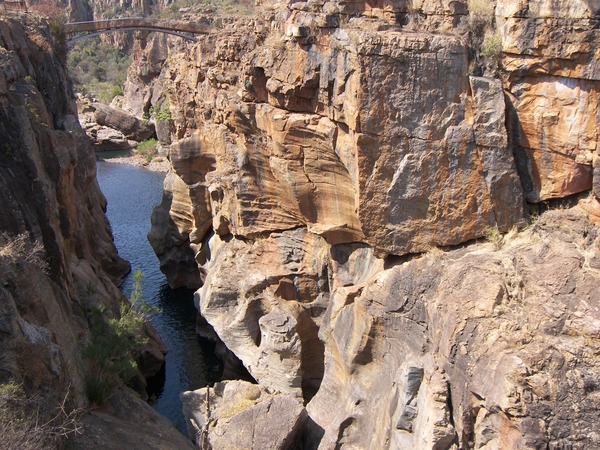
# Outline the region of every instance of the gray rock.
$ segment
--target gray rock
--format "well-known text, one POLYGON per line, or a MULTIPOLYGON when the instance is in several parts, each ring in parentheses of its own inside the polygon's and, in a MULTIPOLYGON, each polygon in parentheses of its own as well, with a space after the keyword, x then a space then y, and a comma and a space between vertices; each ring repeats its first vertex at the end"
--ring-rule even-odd
POLYGON ((72 450, 119 450, 123 449, 138 450, 191 450, 195 448, 191 442, 173 426, 171 422, 157 412, 146 403, 137 397, 129 390, 119 390, 110 397, 106 405, 101 408, 90 411, 82 420, 82 433, 74 436, 69 443, 68 448, 72 450))

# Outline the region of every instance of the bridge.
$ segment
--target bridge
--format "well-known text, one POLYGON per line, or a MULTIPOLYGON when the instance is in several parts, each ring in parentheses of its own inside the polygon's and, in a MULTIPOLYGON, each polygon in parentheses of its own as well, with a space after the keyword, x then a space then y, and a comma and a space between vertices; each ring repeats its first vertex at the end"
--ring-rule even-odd
POLYGON ((165 33, 173 35, 196 42, 195 34, 208 34, 210 31, 210 27, 192 22, 143 18, 120 18, 118 19, 112 19, 93 21, 68 23, 64 25, 65 31, 69 34, 85 33, 71 39, 66 42, 68 46, 72 46, 76 42, 80 40, 106 33, 120 31, 135 31, 139 30, 165 33))

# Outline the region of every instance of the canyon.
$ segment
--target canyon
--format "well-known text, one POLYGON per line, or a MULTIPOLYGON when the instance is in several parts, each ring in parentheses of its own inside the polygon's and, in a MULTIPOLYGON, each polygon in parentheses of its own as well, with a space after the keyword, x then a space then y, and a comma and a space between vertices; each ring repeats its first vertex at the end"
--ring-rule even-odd
MULTIPOLYGON (((168 109, 171 118, 156 120, 156 134, 171 163, 148 237, 171 286, 197 289, 194 299, 205 332, 235 355, 256 384, 233 380, 181 394, 189 434, 201 448, 290 449, 591 449, 600 446, 598 429, 600 402, 600 266, 597 77, 600 1, 497 0, 491 9, 473 1, 422 0, 270 2, 260 1, 253 15, 224 18, 195 45, 156 33, 139 37, 121 101, 124 111, 137 117, 168 109)), ((118 284, 128 265, 117 256, 103 209, 107 208, 95 181, 93 153, 79 125, 69 81, 46 27, 23 18, 0 21, 3 53, 0 79, 3 204, 0 229, 15 235, 26 232, 43 244, 49 263, 48 274, 26 262, 3 266, 3 304, 3 335, 16 345, 35 347, 33 328, 46 337, 44 364, 32 372, 21 361, 4 370, 32 385, 48 385, 62 393, 72 389, 76 406, 86 405, 81 363, 76 356, 86 333, 85 302, 97 302, 118 313, 118 284), (19 281, 22 269, 37 274, 19 281), (37 300, 50 290, 57 299, 37 300), (18 304, 28 298, 37 306, 18 304)), ((150 433, 144 442, 132 437, 131 448, 187 448, 157 429, 138 430, 122 422, 123 436, 150 433)), ((161 360, 161 344, 147 327, 151 340, 144 351, 153 371, 161 360)), ((91 448, 102 427, 97 423, 86 428, 82 448, 91 448)), ((114 410, 106 415, 118 423, 120 413, 114 410)))

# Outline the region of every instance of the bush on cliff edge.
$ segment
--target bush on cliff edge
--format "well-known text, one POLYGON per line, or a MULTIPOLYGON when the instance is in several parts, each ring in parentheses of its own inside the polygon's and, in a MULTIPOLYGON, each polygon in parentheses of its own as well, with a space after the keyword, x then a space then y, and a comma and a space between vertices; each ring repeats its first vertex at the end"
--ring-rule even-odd
POLYGON ((132 378, 136 374, 137 366, 131 354, 142 348, 149 339, 141 337, 140 329, 146 320, 145 315, 153 311, 142 298, 142 273, 138 270, 134 275, 133 291, 128 302, 122 302, 120 308, 120 317, 106 320, 106 308, 94 308, 91 313, 90 322, 90 337, 89 342, 82 355, 86 361, 86 392, 89 400, 92 404, 101 405, 105 402, 118 386, 132 378))

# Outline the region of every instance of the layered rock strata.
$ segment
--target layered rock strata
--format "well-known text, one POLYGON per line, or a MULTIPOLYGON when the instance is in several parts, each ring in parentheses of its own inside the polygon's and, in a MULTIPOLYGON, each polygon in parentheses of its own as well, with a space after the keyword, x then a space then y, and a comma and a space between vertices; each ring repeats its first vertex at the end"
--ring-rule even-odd
POLYGON ((527 200, 532 202, 561 197, 591 189, 595 162, 598 149, 598 113, 597 109, 598 83, 598 62, 596 44, 598 33, 598 5, 593 2, 573 0, 559 3, 549 1, 529 2, 498 1, 496 12, 497 31, 502 40, 503 62, 507 75, 505 86, 508 102, 508 129, 527 200))
POLYGON ((361 29, 331 29, 331 34, 307 45, 292 41, 281 41, 282 45, 255 47, 265 36, 253 28, 242 39, 238 31, 223 31, 193 49, 190 59, 170 64, 164 77, 169 93, 177 141, 171 147, 170 156, 174 170, 151 239, 167 272, 170 259, 184 260, 188 246, 196 252, 211 229, 221 236, 230 234, 251 238, 261 233, 304 226, 333 244, 361 241, 374 247, 379 255, 420 252, 432 245, 454 245, 483 235, 488 226, 504 230, 523 222, 522 192, 504 127, 504 97, 499 81, 467 76, 467 52, 460 40, 449 36, 369 31, 361 29))

